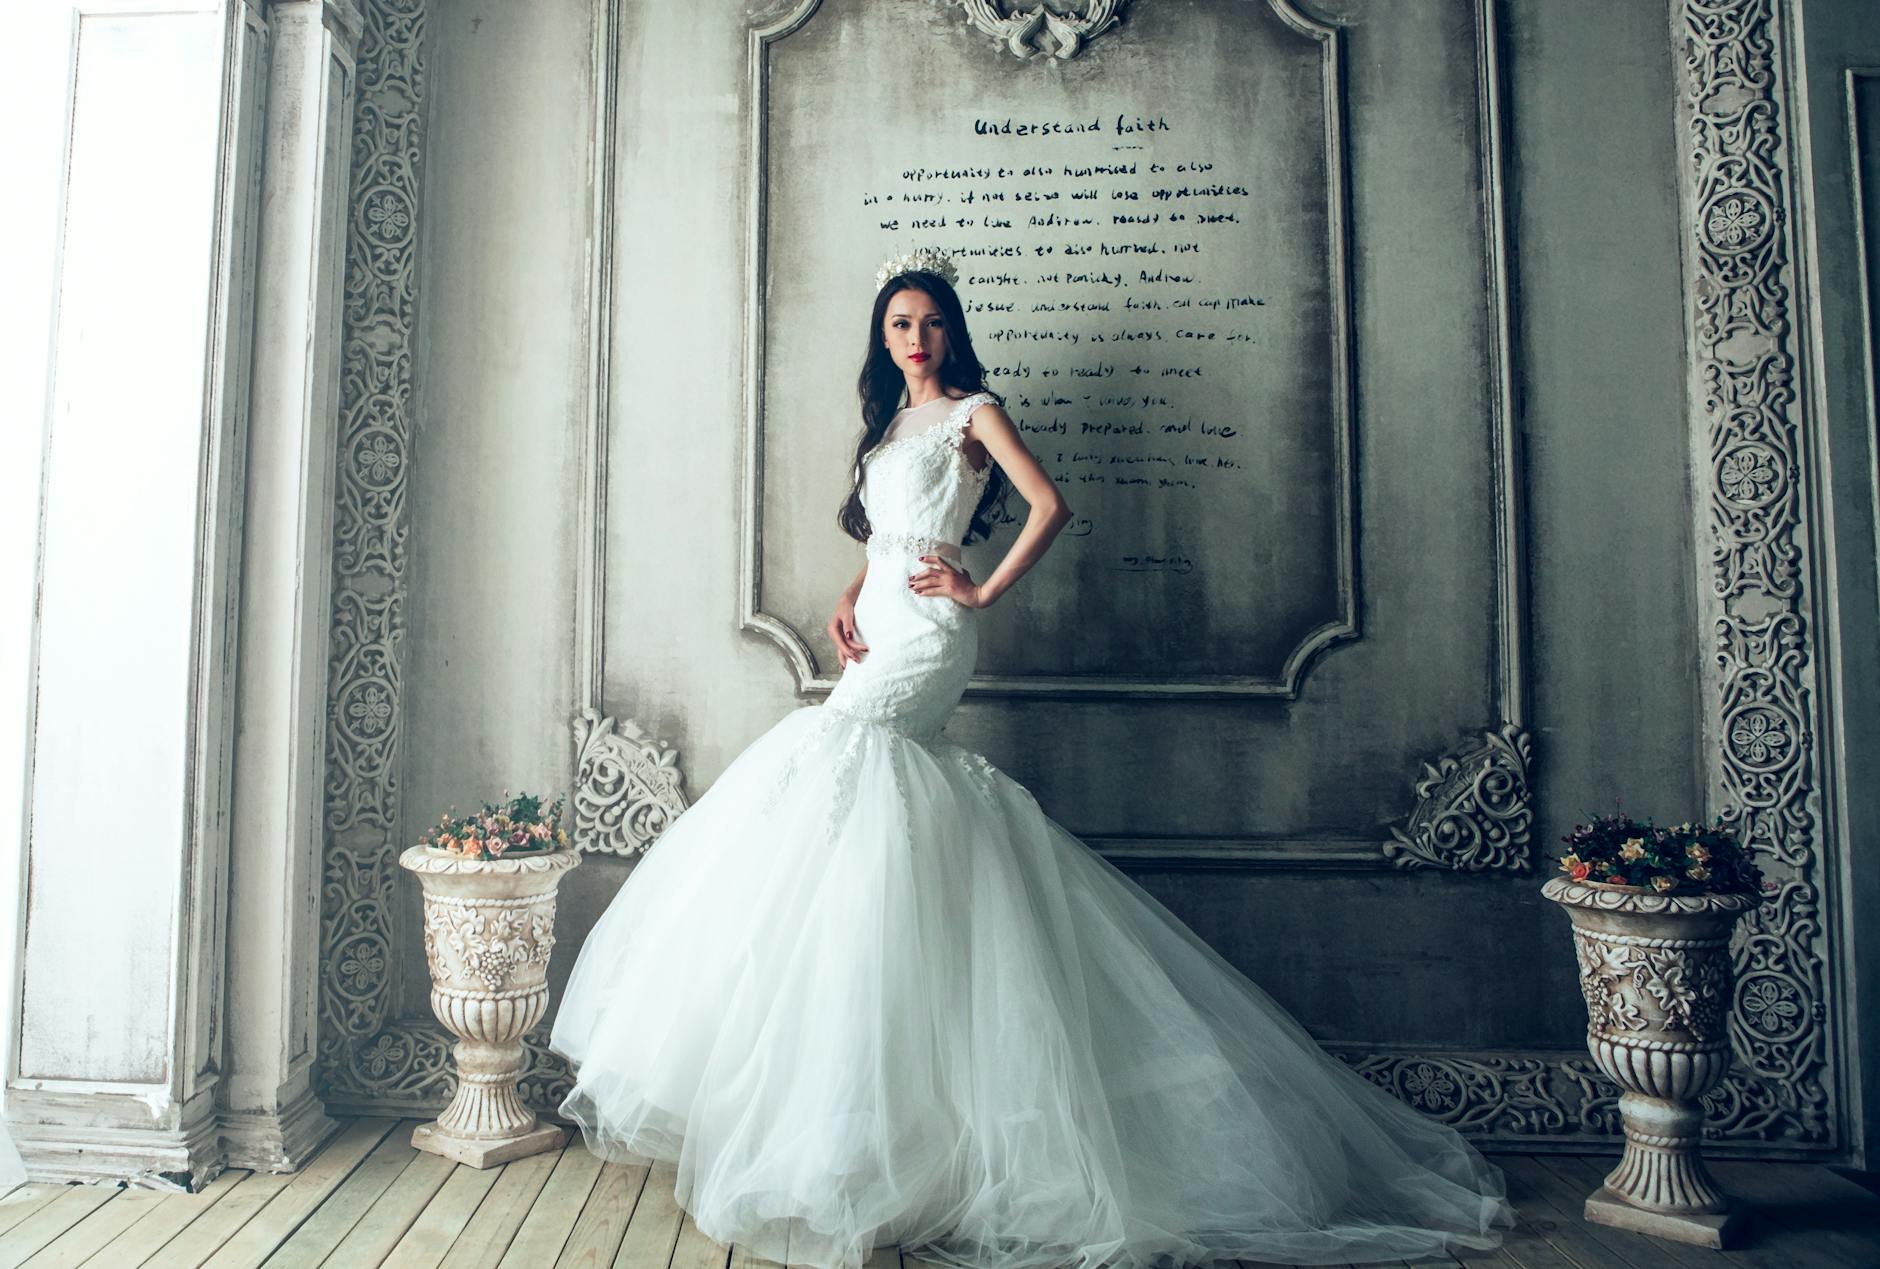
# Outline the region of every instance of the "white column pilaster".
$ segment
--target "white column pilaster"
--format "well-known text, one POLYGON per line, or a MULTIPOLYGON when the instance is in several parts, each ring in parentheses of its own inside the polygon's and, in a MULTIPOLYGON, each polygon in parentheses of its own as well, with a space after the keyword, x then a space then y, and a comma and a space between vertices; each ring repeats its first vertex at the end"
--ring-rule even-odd
POLYGON ((333 1128, 311 1087, 316 1045, 327 642, 335 453, 338 433, 341 317, 359 9, 349 0, 271 0, 266 9, 271 53, 268 85, 240 609, 241 640, 231 862, 227 1073, 221 1125, 232 1166, 281 1171, 299 1167, 333 1128))

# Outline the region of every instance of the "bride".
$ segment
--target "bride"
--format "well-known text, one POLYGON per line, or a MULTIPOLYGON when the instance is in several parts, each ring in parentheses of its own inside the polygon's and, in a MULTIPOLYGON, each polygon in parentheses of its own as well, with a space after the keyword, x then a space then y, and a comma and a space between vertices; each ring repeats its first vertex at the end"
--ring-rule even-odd
POLYGON ((1511 1217, 1499 1174, 1453 1131, 1420 1116, 1325 1054, 1285 1012, 1137 885, 1048 817, 1023 786, 939 734, 974 669, 978 615, 1036 564, 1069 516, 1063 499, 985 383, 946 259, 926 249, 883 266, 860 381, 864 428, 840 525, 867 550, 829 625, 844 671, 823 706, 794 711, 753 742, 637 865, 580 949, 550 1044, 578 1067, 562 1111, 605 1158, 675 1163, 677 1197, 703 1233, 780 1263, 856 1269, 877 1245, 897 1244, 958 1266, 1177 1266, 1234 1258, 1329 1264, 1493 1247, 1511 1217), (975 583, 960 564, 960 542, 985 534, 1006 477, 1031 510, 1000 565, 975 583))

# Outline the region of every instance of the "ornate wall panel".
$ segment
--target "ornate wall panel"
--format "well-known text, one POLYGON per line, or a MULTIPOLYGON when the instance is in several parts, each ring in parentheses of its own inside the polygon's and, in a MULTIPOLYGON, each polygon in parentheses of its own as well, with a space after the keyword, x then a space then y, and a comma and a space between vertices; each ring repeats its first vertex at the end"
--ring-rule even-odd
MULTIPOLYGON (((1705 571, 1715 587, 1708 653, 1718 667, 1710 707, 1718 804, 1777 859, 1781 891, 1741 944, 1735 1027, 1747 1065, 1712 1097, 1713 1127, 1725 1143, 1803 1152, 1833 1146, 1838 1102, 1822 928, 1823 834, 1817 775, 1808 456, 1796 395, 1779 13, 1770 0, 1673 0, 1689 190, 1688 279, 1705 571)), ((392 874, 399 844, 400 636, 408 554, 402 505, 410 434, 411 351, 416 313, 412 245, 422 155, 423 11, 412 2, 370 4, 361 60, 335 586, 321 1060, 326 1093, 337 1105, 436 1106, 446 1100, 446 1034, 427 1019, 395 1018, 386 978, 418 970, 394 954, 392 874)), ((1463 199, 1481 245, 1476 344, 1486 382, 1474 420, 1482 461, 1468 495, 1470 531, 1492 545, 1481 560, 1445 560, 1481 583, 1480 638, 1457 655, 1487 674, 1454 693, 1464 705, 1407 755, 1343 754, 1352 771, 1389 771, 1398 809, 1338 838, 1188 829, 1090 835, 1105 853, 1132 861, 1268 859, 1472 871, 1530 868, 1538 829, 1530 792, 1536 758, 1527 718, 1520 454, 1508 349, 1508 259, 1502 222, 1501 79, 1494 3, 1473 5, 1474 188, 1463 199)), ((585 850, 632 856, 686 805, 676 757, 658 729, 639 728, 602 686, 640 683, 626 639, 604 639, 610 603, 643 600, 604 513, 610 501, 607 454, 621 427, 608 393, 606 324, 626 308, 608 293, 613 162, 604 145, 595 158, 605 190, 596 192, 595 399, 581 501, 587 552, 576 624, 586 677, 574 722, 576 832, 585 850)), ((1341 1049, 1358 1071, 1423 1110, 1485 1139, 1564 1148, 1607 1142, 1618 1130, 1615 1095, 1582 1052, 1501 1045, 1459 1052, 1379 1043, 1341 1049)), ((1055 74, 1129 49, 1135 23, 1155 20, 1153 0, 1116 7, 1118 22, 1069 42, 1040 27, 1013 48, 951 6, 908 7, 919 39, 952 38, 1007 74, 1055 74)), ((1393 632, 1367 624, 1364 638, 1315 663, 1297 700, 1219 702, 1344 736, 1356 728, 1313 690, 1393 632)), ((828 16, 774 5, 754 44, 752 92, 762 93, 763 30, 787 48, 792 24, 828 16)), ((567 1074, 539 1048, 525 1090, 539 1108, 557 1101, 567 1074)), ((601 137, 618 126, 611 28, 601 22, 601 137)), ((1377 13, 1394 22, 1404 6, 1362 8, 1348 37, 1377 13)), ((805 659, 790 685, 815 690, 816 667, 805 659)), ((1277 724, 1232 749, 1246 755, 1280 732, 1277 724)), ((1387 586, 1367 572, 1365 602, 1387 586)), ((1190 800, 1204 807, 1222 798, 1207 788, 1190 800)))

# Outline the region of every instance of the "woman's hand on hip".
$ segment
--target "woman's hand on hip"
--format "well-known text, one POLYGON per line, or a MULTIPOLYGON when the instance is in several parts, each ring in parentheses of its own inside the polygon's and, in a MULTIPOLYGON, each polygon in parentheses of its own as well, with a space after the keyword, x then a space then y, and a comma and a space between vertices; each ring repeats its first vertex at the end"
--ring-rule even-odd
POLYGON ((836 646, 839 667, 852 662, 859 662, 868 649, 860 639, 856 628, 854 598, 851 594, 845 593, 839 598, 834 614, 825 629, 836 646))
POLYGON ((985 605, 980 589, 962 567, 953 566, 938 555, 923 555, 918 558, 929 567, 910 576, 909 588, 917 595, 946 597, 966 607, 979 608, 985 605))

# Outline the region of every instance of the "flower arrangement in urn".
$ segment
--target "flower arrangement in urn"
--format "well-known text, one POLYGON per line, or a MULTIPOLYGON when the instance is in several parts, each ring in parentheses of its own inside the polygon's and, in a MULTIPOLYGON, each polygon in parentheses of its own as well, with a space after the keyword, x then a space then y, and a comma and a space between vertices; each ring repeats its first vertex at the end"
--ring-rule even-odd
POLYGON ((1759 893, 1764 884, 1761 872, 1737 837, 1722 826, 1688 822, 1663 828, 1614 813, 1578 826, 1561 839, 1569 849, 1559 862, 1560 871, 1576 882, 1628 887, 1660 893, 1759 893))
POLYGON ((1719 1249, 1730 1244, 1738 1217, 1702 1162, 1703 1096, 1723 1080, 1732 1060, 1728 1023, 1735 974, 1729 948, 1734 923, 1761 903, 1765 882, 1747 847, 1724 825, 1689 822, 1663 827, 1615 813, 1576 827, 1562 839, 1568 849, 1542 893, 1563 907, 1570 919, 1588 1020, 1587 1047, 1602 1073, 1617 1086, 1626 1147, 1620 1161, 1585 1205, 1586 1220, 1719 1249))
POLYGON ((435 1122, 419 1125, 412 1133, 413 1146, 479 1169, 563 1145, 565 1130, 542 1122, 522 1101, 517 1085, 527 1066, 521 1038, 543 1018, 548 1004, 547 966, 553 946, 557 888, 563 876, 581 861, 561 823, 563 798, 548 804, 526 793, 513 797, 459 816, 450 811, 398 860, 421 883, 424 915, 423 937, 435 1016, 458 1040, 452 1051, 457 1085, 452 1100, 435 1122))
POLYGON ((477 811, 458 817, 453 810, 442 815, 439 822, 420 839, 421 845, 462 855, 473 860, 493 860, 508 854, 555 849, 567 845, 569 835, 559 826, 565 799, 559 797, 544 809, 542 798, 522 793, 501 803, 486 803, 477 811))

